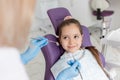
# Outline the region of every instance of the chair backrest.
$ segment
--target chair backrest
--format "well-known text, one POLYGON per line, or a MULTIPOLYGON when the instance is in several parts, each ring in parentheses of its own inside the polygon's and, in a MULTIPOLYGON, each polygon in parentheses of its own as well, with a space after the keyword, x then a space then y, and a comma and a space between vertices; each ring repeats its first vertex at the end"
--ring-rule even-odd
POLYGON ((63 21, 66 16, 71 16, 71 15, 67 9, 62 7, 58 8, 56 8, 48 10, 47 12, 50 19, 52 23, 55 30, 56 35, 58 35, 57 31, 58 33, 57 29, 58 31, 58 26, 61 22, 62 21, 63 21))
MULTIPOLYGON (((44 37, 48 38, 48 40, 50 40, 55 41, 53 42, 49 42, 47 46, 43 47, 42 50, 45 60, 46 63, 45 74, 44 80, 55 80, 50 70, 50 69, 53 65, 60 57, 63 53, 64 52, 63 48, 56 43, 54 43, 54 42, 58 42, 58 40, 55 35, 49 34, 44 37)), ((50 19, 52 23, 55 30, 56 36, 57 34, 58 25, 64 20, 64 17, 69 16, 70 16, 70 15, 69 11, 65 8, 59 7, 61 8, 56 8, 48 10, 48 12, 47 12, 50 19)), ((84 37, 83 35, 83 40, 82 47, 85 47, 92 46, 90 39, 89 31, 87 27, 83 26, 82 27, 83 33, 84 37)), ((100 58, 103 59, 104 62, 104 58, 100 58)))

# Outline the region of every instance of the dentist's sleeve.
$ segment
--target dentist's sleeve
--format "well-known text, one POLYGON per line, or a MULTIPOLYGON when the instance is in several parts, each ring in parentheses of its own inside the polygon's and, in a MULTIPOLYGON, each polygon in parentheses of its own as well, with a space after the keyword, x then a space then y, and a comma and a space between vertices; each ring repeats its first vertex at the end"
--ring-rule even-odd
POLYGON ((6 47, 8 48, 4 47, 6 48, 0 48, 0 80, 29 80, 28 76, 24 67, 23 63, 21 61, 20 55, 17 49, 15 48, 10 48, 6 47))

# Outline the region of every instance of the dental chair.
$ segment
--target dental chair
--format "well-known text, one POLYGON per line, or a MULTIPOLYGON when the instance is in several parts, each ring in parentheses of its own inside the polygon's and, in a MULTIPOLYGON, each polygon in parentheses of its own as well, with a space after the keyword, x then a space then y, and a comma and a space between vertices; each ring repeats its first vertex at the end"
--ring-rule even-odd
MULTIPOLYGON (((49 42, 47 46, 46 46, 41 49, 43 53, 45 60, 46 63, 45 72, 44 80, 55 80, 50 70, 51 68, 54 64, 60 57, 64 52, 63 48, 58 44, 58 40, 57 35, 58 35, 57 30, 58 32, 57 28, 58 30, 58 25, 63 21, 66 16, 71 16, 71 15, 67 9, 62 7, 58 8, 56 8, 48 10, 47 12, 50 19, 53 25, 55 32, 56 36, 52 34, 48 34, 44 36, 47 38, 48 38, 49 42)), ((86 27, 82 25, 83 35, 84 33, 82 47, 85 47, 92 46, 90 39, 90 35, 87 27, 86 27)), ((103 63, 103 66, 105 66, 105 60, 102 54, 100 52, 100 57, 103 63)))

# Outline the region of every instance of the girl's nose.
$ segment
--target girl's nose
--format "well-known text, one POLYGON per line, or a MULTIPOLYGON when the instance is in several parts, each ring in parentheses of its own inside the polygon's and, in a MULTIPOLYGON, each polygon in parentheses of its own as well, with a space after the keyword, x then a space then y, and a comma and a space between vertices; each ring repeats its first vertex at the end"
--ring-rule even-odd
POLYGON ((74 39, 69 39, 69 44, 71 45, 76 41, 74 39))

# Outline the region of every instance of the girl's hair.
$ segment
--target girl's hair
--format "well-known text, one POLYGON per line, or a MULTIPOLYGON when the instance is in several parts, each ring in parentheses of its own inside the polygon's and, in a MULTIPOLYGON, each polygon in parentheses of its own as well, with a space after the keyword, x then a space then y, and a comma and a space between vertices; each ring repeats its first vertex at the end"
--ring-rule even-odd
MULTIPOLYGON (((62 31, 62 28, 71 24, 76 24, 78 27, 81 34, 83 34, 82 30, 81 25, 78 20, 74 19, 66 19, 68 20, 64 20, 59 26, 59 30, 58 28, 59 32, 58 30, 59 35, 58 35, 60 40, 61 37, 62 31)), ((102 67, 102 64, 100 58, 99 53, 97 49, 94 48, 96 47, 90 46, 85 48, 88 49, 90 52, 91 50, 91 52, 97 61, 100 66, 102 67)))
POLYGON ((13 47, 17 47, 19 49, 20 47, 20 49, 24 46, 25 42, 27 39, 28 34, 29 32, 29 28, 31 24, 32 16, 33 16, 34 8, 35 0, 0 0, 0 47, 2 46, 13 47))
POLYGON ((58 33, 59 39, 60 39, 62 32, 62 28, 66 26, 69 26, 71 24, 75 24, 79 29, 81 34, 83 34, 81 26, 79 22, 79 21, 76 20, 76 19, 70 18, 72 19, 67 19, 63 21, 62 22, 58 27, 58 33))

